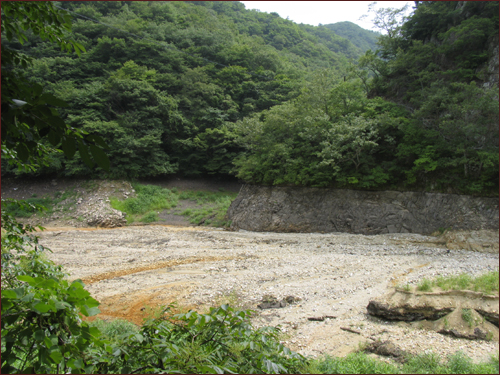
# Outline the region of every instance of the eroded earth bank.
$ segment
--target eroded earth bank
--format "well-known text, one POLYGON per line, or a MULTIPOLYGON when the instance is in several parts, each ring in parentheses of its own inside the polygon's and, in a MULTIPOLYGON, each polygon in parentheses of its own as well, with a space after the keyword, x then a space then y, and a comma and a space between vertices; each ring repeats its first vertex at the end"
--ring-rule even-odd
MULTIPOLYGON (((471 340, 438 333, 423 322, 388 321, 367 314, 367 306, 372 299, 394 290, 395 286, 418 281, 423 278, 466 272, 473 275, 498 269, 498 252, 476 252, 449 248, 435 237, 415 234, 387 234, 370 236, 338 233, 322 234, 261 233, 241 231, 236 232, 213 229, 153 225, 107 229, 69 229, 55 228, 39 234, 41 243, 54 251, 48 257, 63 266, 73 279, 82 278, 91 294, 102 303, 100 319, 123 318, 140 323, 147 312, 159 305, 177 301, 182 307, 201 309, 227 301, 239 307, 256 309, 257 314, 254 320, 256 325, 281 325, 284 332, 283 341, 291 348, 305 354, 318 355, 322 353, 344 355, 370 343, 389 340, 401 350, 416 353, 431 351, 443 356, 460 350, 476 360, 487 360, 490 354, 498 353, 498 332, 493 340, 471 340), (290 296, 278 308, 260 309, 257 305, 269 306, 290 296)), ((498 233, 489 232, 490 237, 495 236, 498 243, 498 233)))

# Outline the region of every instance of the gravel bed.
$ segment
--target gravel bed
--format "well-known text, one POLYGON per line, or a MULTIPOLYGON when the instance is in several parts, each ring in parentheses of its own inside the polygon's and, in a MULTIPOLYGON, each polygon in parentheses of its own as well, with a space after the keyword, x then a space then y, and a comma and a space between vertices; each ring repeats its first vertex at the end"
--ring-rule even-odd
POLYGON ((281 325, 283 332, 282 342, 303 354, 317 356, 322 354, 345 355, 374 340, 391 340, 403 350, 418 353, 432 351, 444 357, 459 350, 477 360, 487 360, 491 354, 498 354, 498 342, 476 341, 453 338, 421 329, 417 325, 401 322, 387 322, 367 315, 366 307, 371 299, 387 292, 395 286, 418 282, 421 278, 464 273, 475 275, 498 269, 498 253, 482 253, 463 250, 449 250, 432 237, 415 234, 392 234, 369 236, 340 233, 310 234, 235 232, 211 229, 164 226, 144 226, 111 229, 83 230, 55 228, 40 234, 40 242, 52 250, 47 256, 59 264, 63 264, 71 279, 82 278, 93 296, 103 303, 103 309, 109 315, 127 306, 130 314, 134 314, 146 304, 166 304, 176 300, 179 304, 201 309, 228 300, 237 306, 257 310, 254 325, 281 325), (301 299, 282 308, 260 310, 257 306, 267 294, 280 299, 290 296, 301 299), (311 321, 307 318, 330 316, 322 321, 311 321), (345 331, 340 327, 350 327, 361 334, 345 331))

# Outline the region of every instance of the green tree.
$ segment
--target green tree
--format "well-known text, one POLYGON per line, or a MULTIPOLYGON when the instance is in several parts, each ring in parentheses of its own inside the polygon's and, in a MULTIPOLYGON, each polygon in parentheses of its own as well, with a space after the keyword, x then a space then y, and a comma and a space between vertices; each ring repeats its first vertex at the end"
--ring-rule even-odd
MULTIPOLYGON (((405 185, 428 189, 477 194, 488 194, 496 191, 498 184, 498 158, 492 156, 498 154, 498 84, 493 67, 495 50, 498 43, 498 2, 425 2, 419 4, 403 24, 396 22, 393 35, 379 38, 380 49, 375 53, 368 51, 360 61, 360 66, 367 69, 374 75, 368 95, 372 97, 379 95, 397 103, 411 112, 408 119, 400 129, 404 134, 398 146, 397 157, 406 177, 405 185)), ((385 10, 379 14, 392 16, 393 11, 385 10)))
MULTIPOLYGON (((47 155, 53 147, 60 146, 67 157, 72 157, 78 149, 83 160, 90 166, 94 166, 94 161, 104 169, 109 169, 109 161, 103 150, 106 146, 100 137, 67 126, 61 118, 55 107, 68 106, 64 101, 49 93, 43 93, 43 87, 39 84, 30 83, 16 68, 20 66, 26 69, 32 60, 28 57, 2 44, 2 116, 2 156, 11 164, 27 170, 34 170, 40 166, 47 164, 47 155)), ((57 43, 60 47, 69 51, 73 50, 79 54, 85 48, 78 43, 67 39, 65 32, 71 28, 70 18, 55 10, 53 3, 7 2, 2 5, 2 33, 10 41, 15 39, 22 44, 27 40, 25 30, 30 30, 41 38, 57 43)))
MULTIPOLYGON (((86 353, 89 347, 99 347, 105 344, 98 339, 100 332, 81 321, 79 314, 90 316, 98 313, 98 303, 83 286, 80 280, 69 283, 60 267, 45 259, 43 255, 44 249, 31 233, 35 228, 18 223, 4 210, 4 204, 11 204, 23 207, 30 206, 27 202, 2 199, 1 221, 2 225, 1 248, 2 267, 1 326, 1 347, 2 354, 1 369, 3 373, 46 373, 74 371, 92 372, 93 368, 86 353)), ((93 165, 88 149, 101 167, 108 168, 107 157, 97 144, 104 145, 101 138, 78 131, 66 125, 51 106, 61 106, 66 104, 49 93, 42 94, 42 87, 37 84, 31 84, 12 69, 17 65, 27 67, 31 60, 2 45, 2 156, 15 166, 35 170, 47 161, 47 154, 50 150, 43 142, 47 138, 54 147, 62 149, 66 156, 70 157, 75 153, 77 145, 81 155, 89 165, 93 165)), ((10 41, 15 37, 21 42, 27 40, 24 31, 30 29, 39 36, 57 43, 66 49, 84 50, 77 43, 68 41, 63 31, 71 26, 68 19, 55 10, 52 3, 7 2, 2 4, 2 31, 10 41)))

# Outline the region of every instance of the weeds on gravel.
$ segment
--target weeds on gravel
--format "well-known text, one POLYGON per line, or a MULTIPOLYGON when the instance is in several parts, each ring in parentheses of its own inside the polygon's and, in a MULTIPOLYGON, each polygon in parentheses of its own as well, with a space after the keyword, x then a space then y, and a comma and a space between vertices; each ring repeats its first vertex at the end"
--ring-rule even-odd
POLYGON ((389 364, 379 360, 370 357, 364 353, 353 353, 343 357, 336 357, 326 356, 311 363, 308 373, 335 374, 395 374, 399 373, 396 365, 389 364))
POLYGON ((461 312, 461 316, 464 321, 472 328, 476 323, 472 314, 472 310, 467 308, 462 308, 461 312))
POLYGON ((53 197, 47 196, 39 198, 34 193, 31 198, 23 199, 29 205, 17 205, 9 201, 5 201, 2 203, 4 211, 14 217, 21 218, 28 218, 41 211, 33 206, 32 205, 44 207, 44 215, 50 215, 58 210, 63 212, 67 212, 71 210, 73 205, 69 204, 57 207, 62 202, 68 199, 75 198, 77 195, 73 187, 63 192, 57 191, 53 197))
POLYGON ((192 200, 202 207, 187 209, 180 214, 189 217, 189 221, 193 224, 202 225, 210 225, 218 227, 228 226, 230 224, 226 219, 226 213, 232 201, 236 198, 237 194, 226 192, 222 190, 217 192, 185 191, 180 194, 179 198, 185 200, 192 200))
POLYGON ((418 285, 417 288, 417 290, 427 292, 432 290, 432 284, 431 280, 427 279, 424 278, 418 285))
POLYGON ((243 298, 241 294, 234 290, 231 290, 228 294, 224 294, 217 298, 213 306, 214 307, 219 306, 225 304, 229 305, 236 309, 241 310, 245 310, 253 308, 252 307, 254 304, 243 298))
POLYGON ((156 211, 173 208, 178 205, 179 200, 190 200, 196 202, 199 207, 185 210, 180 214, 189 218, 190 223, 200 225, 209 225, 219 227, 227 226, 229 223, 226 219, 226 213, 232 201, 236 198, 237 194, 226 192, 222 189, 217 192, 193 191, 184 191, 180 192, 175 188, 170 190, 154 185, 143 185, 136 183, 132 184, 138 196, 119 201, 117 198, 110 198, 112 207, 127 214, 127 222, 131 223, 137 220, 144 222, 153 222, 158 221, 158 216, 156 211))
POLYGON ((149 223, 153 222, 158 221, 158 215, 156 212, 152 211, 150 211, 141 218, 140 221, 145 223, 149 223))
POLYGON ((474 278, 467 274, 463 274, 447 276, 440 276, 433 280, 424 279, 417 285, 417 290, 422 291, 431 291, 433 287, 438 287, 444 291, 451 290, 471 290, 490 294, 491 293, 498 293, 499 289, 499 271, 491 271, 474 278))
POLYGON ((406 362, 402 365, 397 363, 387 363, 381 360, 369 357, 367 354, 359 352, 350 354, 345 357, 334 357, 328 356, 312 361, 308 368, 308 373, 339 374, 499 374, 499 362, 498 357, 491 357, 490 360, 482 363, 474 364, 472 360, 459 351, 442 362, 440 357, 433 353, 417 355, 413 356, 409 355, 406 362))
POLYGON ((154 215, 154 211, 173 208, 177 206, 178 202, 178 195, 167 189, 154 185, 145 185, 134 183, 132 185, 138 195, 133 198, 129 198, 121 201, 116 198, 110 198, 110 202, 112 207, 127 214, 127 220, 129 223, 134 221, 137 219, 144 222, 150 222, 157 221, 158 217, 154 215))

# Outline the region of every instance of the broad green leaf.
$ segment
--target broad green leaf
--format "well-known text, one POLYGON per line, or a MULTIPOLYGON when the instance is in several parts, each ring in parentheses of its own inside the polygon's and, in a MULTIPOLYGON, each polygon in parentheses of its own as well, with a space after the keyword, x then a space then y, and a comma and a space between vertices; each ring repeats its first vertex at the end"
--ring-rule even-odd
POLYGON ((29 302, 33 300, 35 294, 34 293, 30 293, 28 294, 21 299, 22 302, 29 302))
POLYGON ((101 335, 101 331, 96 327, 89 327, 89 332, 92 336, 96 337, 100 337, 101 335))
POLYGON ((15 289, 9 289, 7 290, 2 290, 1 294, 2 298, 3 301, 4 297, 6 299, 17 299, 21 297, 22 296, 18 296, 18 294, 15 289))
POLYGON ((92 161, 88 152, 87 146, 81 142, 79 139, 78 143, 78 147, 80 154, 81 157, 84 162, 89 168, 93 168, 94 166, 94 162, 92 161))
POLYGON ((92 308, 87 308, 87 313, 88 315, 86 316, 93 316, 99 314, 101 312, 99 308, 97 307, 90 307, 92 308))
POLYGON ((36 341, 43 341, 45 338, 45 334, 44 330, 40 329, 36 331, 35 331, 33 336, 36 341))
POLYGON ((144 340, 144 338, 142 334, 138 333, 134 335, 135 339, 140 343, 142 343, 144 340))
POLYGON ((39 282, 37 285, 38 288, 51 289, 58 289, 59 285, 54 279, 50 278, 39 282))
MULTIPOLYGON (((10 308, 14 306, 14 303, 8 299, 1 298, 1 307, 2 311, 6 311, 10 309, 10 308)), ((4 323, 4 319, 2 319, 2 323, 4 323)), ((14 297, 15 299, 15 294, 14 297)))
POLYGON ((38 283, 33 277, 26 275, 20 275, 16 276, 16 278, 21 281, 27 282, 29 285, 34 286, 38 283))
POLYGON ((70 287, 75 288, 83 289, 84 285, 81 279, 77 279, 75 280, 71 283, 70 287))
POLYGON ((79 369, 83 368, 84 366, 83 360, 81 359, 75 359, 74 362, 73 362, 71 367, 74 368, 72 367, 79 369))
POLYGON ((43 86, 35 83, 32 87, 33 91, 33 95, 36 97, 40 96, 41 95, 43 90, 43 86))
POLYGON ((84 46, 79 43, 75 41, 75 42, 72 43, 77 46, 81 51, 86 52, 86 50, 84 46))
POLYGON ((74 138, 70 136, 65 136, 62 141, 62 149, 64 153, 67 158, 72 158, 74 155, 76 151, 76 143, 74 138))
POLYGON ((51 352, 49 356, 51 357, 54 362, 54 363, 58 364, 62 361, 63 357, 63 356, 59 350, 55 350, 51 352))
POLYGON ((100 148, 94 145, 89 145, 90 151, 97 165, 107 171, 109 171, 110 166, 110 162, 108 157, 104 151, 100 148))
POLYGON ((66 302, 62 301, 55 301, 55 306, 57 310, 62 310, 73 307, 72 306, 72 305, 66 302))
MULTIPOLYGON (((49 349, 54 345, 53 342, 50 337, 45 336, 44 341, 45 346, 48 350, 49 349)), ((57 345, 57 342, 56 343, 57 345)))
POLYGON ((52 114, 52 116, 51 117, 47 119, 47 121, 50 125, 52 129, 57 128, 59 129, 57 130, 62 132, 65 128, 66 130, 66 125, 63 119, 58 115, 56 110, 52 108, 51 107, 51 111, 53 111, 57 114, 52 114))
POLYGON ((33 308, 34 310, 39 313, 45 313, 51 310, 53 310, 53 308, 49 303, 45 302, 40 302, 33 306, 33 308))
POLYGON ((17 155, 21 161, 26 162, 28 159, 30 155, 30 152, 26 145, 23 143, 19 143, 17 147, 16 146, 17 155))
POLYGON ((87 141, 88 140, 95 143, 103 148, 108 149, 109 147, 102 138, 101 136, 95 134, 91 134, 86 137, 87 141))
POLYGON ((49 141, 53 146, 57 146, 61 140, 61 136, 59 132, 53 131, 52 128, 48 134, 48 137, 49 141))

